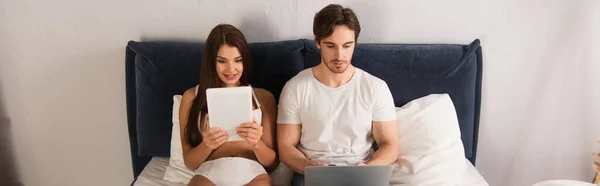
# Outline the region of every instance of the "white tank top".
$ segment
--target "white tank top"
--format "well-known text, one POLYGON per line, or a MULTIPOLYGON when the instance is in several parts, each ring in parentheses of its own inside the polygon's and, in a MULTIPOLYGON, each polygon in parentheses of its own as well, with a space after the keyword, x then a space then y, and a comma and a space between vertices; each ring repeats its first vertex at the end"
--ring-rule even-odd
MULTIPOLYGON (((252 91, 252 95, 255 102, 258 108, 253 110, 253 115, 256 120, 256 122, 258 125, 262 125, 262 115, 261 106, 255 93, 253 89, 252 91)), ((195 96, 197 96, 198 92, 199 86, 198 84, 195 89, 195 96)), ((200 129, 200 123, 202 116, 199 116, 198 121, 198 126, 200 129)))

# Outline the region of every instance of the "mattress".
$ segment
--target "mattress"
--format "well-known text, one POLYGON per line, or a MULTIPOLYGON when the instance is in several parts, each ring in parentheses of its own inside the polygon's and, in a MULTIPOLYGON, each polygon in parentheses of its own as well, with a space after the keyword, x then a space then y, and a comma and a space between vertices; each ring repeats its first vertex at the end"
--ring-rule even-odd
POLYGON ((166 169, 169 164, 169 157, 153 157, 149 163, 146 166, 138 177, 133 186, 185 186, 185 184, 177 183, 170 182, 163 179, 166 169))
MULTIPOLYGON (((153 157, 151 160, 143 170, 133 185, 134 186, 186 186, 183 184, 170 182, 162 179, 165 173, 166 168, 169 163, 169 157, 153 157)), ((489 185, 469 161, 466 161, 468 167, 464 175, 464 185, 471 186, 489 186, 489 185)))

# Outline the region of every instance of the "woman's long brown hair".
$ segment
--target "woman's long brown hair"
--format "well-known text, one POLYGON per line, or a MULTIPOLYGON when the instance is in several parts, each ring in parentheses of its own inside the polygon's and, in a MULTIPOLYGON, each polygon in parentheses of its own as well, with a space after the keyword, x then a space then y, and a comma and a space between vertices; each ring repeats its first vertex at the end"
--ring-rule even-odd
POLYGON ((219 24, 210 33, 204 45, 203 53, 200 72, 198 94, 194 99, 189 112, 187 124, 185 128, 185 137, 187 142, 191 147, 195 147, 203 141, 201 133, 206 127, 204 120, 198 126, 199 116, 207 113, 206 94, 206 90, 209 88, 223 87, 223 83, 218 76, 216 69, 216 60, 219 49, 222 45, 229 45, 237 48, 242 57, 242 63, 244 68, 240 80, 240 85, 248 85, 251 77, 251 55, 247 46, 247 42, 242 32, 232 25, 226 24, 219 24))

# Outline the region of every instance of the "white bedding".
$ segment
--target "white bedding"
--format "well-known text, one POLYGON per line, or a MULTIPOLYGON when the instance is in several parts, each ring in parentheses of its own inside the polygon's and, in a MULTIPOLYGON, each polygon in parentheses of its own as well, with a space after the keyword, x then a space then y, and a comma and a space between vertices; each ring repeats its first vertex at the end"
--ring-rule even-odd
MULTIPOLYGON (((184 184, 174 183, 166 181, 162 179, 169 162, 169 158, 165 157, 154 157, 148 164, 144 169, 133 186, 185 186, 184 184)), ((468 165, 466 166, 468 167, 464 175, 464 185, 469 186, 489 186, 487 182, 483 178, 475 168, 469 161, 466 161, 468 165)))
POLYGON ((138 177, 136 181, 132 186, 186 186, 183 184, 170 182, 163 179, 166 169, 169 164, 169 157, 153 157, 143 170, 141 174, 138 177))
POLYGON ((476 168, 469 162, 471 161, 466 160, 467 166, 467 168, 464 174, 463 181, 465 182, 463 182, 465 186, 490 186, 480 174, 476 168))

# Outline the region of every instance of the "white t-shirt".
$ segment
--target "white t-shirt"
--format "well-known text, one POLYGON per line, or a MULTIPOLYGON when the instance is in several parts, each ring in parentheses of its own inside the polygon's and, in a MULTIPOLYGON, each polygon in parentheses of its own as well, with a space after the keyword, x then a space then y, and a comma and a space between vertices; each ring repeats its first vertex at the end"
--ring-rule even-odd
POLYGON ((336 88, 328 87, 317 80, 310 68, 302 71, 286 83, 282 91, 278 108, 278 124, 302 124, 302 133, 298 148, 309 160, 320 163, 339 164, 354 164, 369 160, 373 153, 372 145, 374 141, 371 129, 373 121, 391 121, 396 119, 393 97, 386 83, 382 80, 362 70, 357 68, 351 79, 345 84, 336 88))

